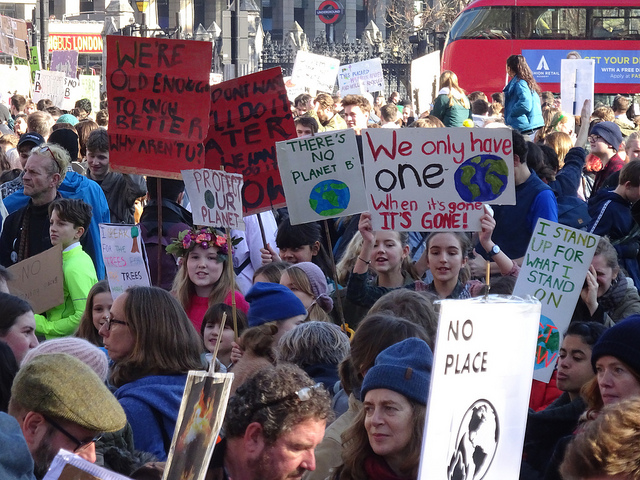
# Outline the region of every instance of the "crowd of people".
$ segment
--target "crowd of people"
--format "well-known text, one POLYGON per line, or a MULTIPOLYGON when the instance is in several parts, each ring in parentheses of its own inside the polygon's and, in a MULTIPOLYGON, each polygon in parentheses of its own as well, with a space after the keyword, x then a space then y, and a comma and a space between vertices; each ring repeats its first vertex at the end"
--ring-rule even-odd
MULTIPOLYGON (((0 477, 42 479, 60 447, 133 479, 161 478, 173 436, 189 371, 211 369, 235 374, 219 441, 207 470, 207 479, 416 479, 418 474, 438 321, 438 299, 464 299, 488 293, 511 294, 537 220, 541 217, 601 236, 585 279, 571 279, 583 288, 560 347, 556 370, 548 384, 533 382, 520 479, 640 479, 640 456, 631 445, 637 435, 640 404, 640 229, 636 204, 640 196, 640 137, 628 98, 617 96, 612 106, 585 103, 579 116, 559 110, 559 99, 550 92, 541 92, 523 56, 513 55, 505 61, 509 80, 503 92, 466 92, 453 71, 443 71, 433 105, 419 113, 395 91, 390 96, 302 94, 291 103, 298 137, 331 130, 354 129, 361 153, 364 128, 506 128, 512 137, 516 204, 485 208, 478 233, 374 231, 370 212, 325 222, 291 225, 286 208, 244 217, 246 230, 226 232, 194 224, 183 182, 114 172, 109 165, 108 117, 83 100, 67 113, 42 100, 36 105, 15 94, 0 126, 0 191, 3 226, 0 239, 0 401, 0 477), (105 277, 98 224, 107 223, 139 224, 153 287, 132 287, 114 298, 105 277), (62 252, 64 302, 44 312, 35 312, 29 303, 9 293, 9 267, 58 245, 62 252), (485 286, 487 265, 492 276, 491 287, 485 286)), ((473 478, 462 461, 451 463, 449 479, 473 478)))

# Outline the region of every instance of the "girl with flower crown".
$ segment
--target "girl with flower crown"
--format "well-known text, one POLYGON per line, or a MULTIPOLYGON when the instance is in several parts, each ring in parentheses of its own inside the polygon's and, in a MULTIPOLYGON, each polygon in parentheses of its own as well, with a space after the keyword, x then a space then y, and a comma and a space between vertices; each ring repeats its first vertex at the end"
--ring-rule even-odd
POLYGON ((230 249, 242 239, 232 239, 232 246, 229 245, 225 236, 218 233, 214 228, 207 227, 199 229, 182 231, 178 236, 167 248, 167 253, 172 253, 183 258, 178 272, 174 280, 172 292, 185 310, 197 331, 201 331, 201 325, 205 314, 209 306, 219 303, 232 304, 232 291, 235 298, 236 307, 246 313, 248 309, 248 305, 241 293, 234 288, 235 283, 233 270, 229 268, 227 259, 230 249))

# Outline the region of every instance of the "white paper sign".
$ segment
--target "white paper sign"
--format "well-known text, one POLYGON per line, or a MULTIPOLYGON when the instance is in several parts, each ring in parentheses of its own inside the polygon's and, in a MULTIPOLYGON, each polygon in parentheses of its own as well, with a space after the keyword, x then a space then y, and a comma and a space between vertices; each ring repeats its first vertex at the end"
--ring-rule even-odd
POLYGON ((42 480, 56 480, 81 479, 116 480, 129 480, 129 478, 111 471, 103 467, 101 467, 75 454, 61 448, 54 458, 48 471, 42 480))
POLYGON ((367 209, 362 172, 354 130, 347 129, 327 132, 313 136, 289 140, 276 143, 278 164, 292 225, 361 213, 367 209))
POLYGON ((562 111, 574 115, 580 115, 585 100, 590 100, 593 106, 594 96, 595 59, 561 59, 561 107, 562 111))
POLYGON ((221 228, 230 228, 244 231, 245 227, 242 215, 242 200, 243 178, 241 174, 228 173, 220 170, 202 169, 181 171, 187 193, 191 202, 194 225, 203 225, 221 228))
POLYGON ((292 75, 290 81, 293 87, 306 87, 314 96, 316 91, 332 93, 335 85, 340 63, 339 59, 332 58, 303 51, 298 51, 293 68, 292 75))
POLYGON ((530 295, 539 299, 542 304, 542 310, 539 325, 538 344, 536 349, 534 379, 544 382, 549 382, 558 356, 563 334, 570 322, 598 242, 598 236, 543 219, 539 219, 532 236, 514 289, 514 294, 519 296, 530 295))
POLYGON ((69 110, 73 109, 77 100, 80 99, 80 80, 75 78, 65 77, 64 80, 64 92, 63 99, 61 104, 57 106, 63 110, 69 110))
POLYGON ((86 98, 90 100, 92 108, 92 113, 94 114, 100 110, 100 75, 79 75, 80 85, 80 89, 78 99, 86 98))
POLYGON ((495 480, 518 479, 531 385, 531 379, 540 305, 534 298, 527 301, 513 297, 509 298, 489 296, 487 300, 482 298, 442 301, 427 411, 427 417, 418 479, 423 480, 472 479, 495 480))
POLYGON ((380 58, 373 59, 346 65, 341 65, 339 69, 338 78, 339 89, 342 96, 349 94, 360 94, 366 92, 375 92, 384 90, 384 77, 380 58))
POLYGON ((103 257, 107 272, 107 276, 113 299, 125 292, 129 286, 150 286, 150 282, 147 267, 143 253, 143 243, 139 227, 135 225, 113 224, 100 224, 101 245, 103 257))
POLYGON ((363 147, 366 193, 374 230, 419 231, 479 231, 483 209, 482 204, 515 204, 515 189, 513 171, 512 135, 510 130, 500 129, 439 128, 406 128, 402 129, 363 129, 363 147))
POLYGON ((440 51, 435 51, 412 61, 411 64, 411 82, 412 96, 415 102, 417 111, 421 113, 429 110, 439 90, 440 64, 440 51))
POLYGON ((2 79, 0 83, 0 93, 5 100, 15 94, 20 94, 29 97, 31 94, 31 82, 30 67, 27 65, 16 65, 12 66, 8 65, 0 65, 0 78, 2 79))
POLYGON ((63 72, 40 70, 35 73, 33 100, 35 104, 42 99, 50 99, 55 106, 60 106, 64 100, 65 84, 65 75, 63 72))

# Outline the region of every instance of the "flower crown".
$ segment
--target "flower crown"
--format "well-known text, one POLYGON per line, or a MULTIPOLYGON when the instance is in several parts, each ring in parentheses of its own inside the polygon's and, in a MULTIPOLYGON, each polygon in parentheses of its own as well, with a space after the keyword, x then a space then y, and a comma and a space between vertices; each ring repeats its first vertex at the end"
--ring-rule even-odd
MULTIPOLYGON (((215 228, 209 227, 205 227, 200 229, 185 230, 179 233, 177 238, 172 241, 166 248, 166 252, 177 256, 184 257, 198 245, 205 250, 213 246, 218 247, 218 258, 220 262, 226 261, 229 251, 229 247, 226 236, 220 234, 215 228)), ((243 237, 231 237, 231 249, 233 253, 233 247, 242 241, 243 237)))

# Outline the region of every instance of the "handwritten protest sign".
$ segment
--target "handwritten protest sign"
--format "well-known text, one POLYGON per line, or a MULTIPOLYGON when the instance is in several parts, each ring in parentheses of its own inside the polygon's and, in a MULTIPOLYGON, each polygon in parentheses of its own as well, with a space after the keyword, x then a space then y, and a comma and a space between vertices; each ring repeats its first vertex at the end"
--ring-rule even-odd
POLYGON ((51 53, 51 57, 50 70, 53 71, 63 72, 68 77, 73 78, 77 78, 78 54, 78 50, 56 50, 51 53))
POLYGON ((364 92, 384 91, 384 77, 380 58, 376 58, 370 60, 339 66, 338 82, 341 95, 354 94, 360 94, 364 92))
POLYGON ((100 110, 100 75, 80 75, 79 77, 80 85, 78 98, 81 99, 86 98, 90 100, 92 108, 92 112, 94 114, 100 110))
POLYGON ((100 224, 100 232, 102 253, 107 272, 107 276, 113 299, 126 291, 129 286, 151 286, 144 256, 142 252, 143 243, 139 233, 139 227, 134 225, 114 224, 100 224))
POLYGON ((227 172, 243 174, 244 182, 242 193, 244 216, 285 205, 284 193, 278 170, 275 142, 295 138, 295 128, 280 68, 273 68, 237 78, 211 87, 211 108, 209 132, 206 142, 206 168, 220 170, 222 166, 227 172))
POLYGON ((60 108, 64 110, 70 110, 74 108, 76 102, 80 97, 80 80, 75 78, 65 77, 64 80, 64 93, 62 102, 60 108))
POLYGON ((31 85, 29 67, 25 65, 0 65, 0 77, 2 80, 0 83, 0 91, 5 99, 17 93, 28 97, 32 94, 30 89, 31 85))
POLYGON ((330 93, 333 92, 340 63, 339 59, 323 56, 300 50, 297 53, 292 72, 290 81, 293 87, 305 87, 313 96, 318 91, 330 93))
POLYGON ((42 99, 50 99, 54 105, 60 107, 62 104, 64 99, 65 85, 65 74, 61 72, 56 72, 41 70, 35 73, 35 77, 33 95, 33 100, 35 104, 42 99))
POLYGON ((540 303, 534 299, 527 301, 513 297, 509 299, 491 296, 487 299, 445 300, 441 302, 439 323, 427 410, 427 418, 418 478, 423 480, 432 479, 468 479, 501 480, 518 478, 528 409, 537 325, 540 313, 540 303))
POLYGON ((310 137, 294 139, 277 143, 278 162, 292 225, 337 217, 347 216, 368 210, 364 190, 364 184, 354 130, 341 130, 323 133, 310 137))
POLYGON ((242 194, 243 180, 241 175, 218 170, 200 169, 198 170, 182 170, 182 175, 193 212, 193 224, 198 225, 203 225, 221 228, 227 228, 245 230, 242 214, 242 194))
POLYGON ((109 106, 110 167, 126 173, 146 174, 163 177, 179 178, 181 169, 200 168, 204 166, 204 149, 203 142, 208 132, 210 59, 212 54, 212 43, 201 41, 130 37, 111 35, 107 37, 107 68, 106 77, 109 106))
POLYGON ((416 108, 418 112, 428 111, 430 107, 436 97, 439 90, 440 64, 440 51, 435 51, 411 61, 411 86, 416 108))
POLYGON ((129 478, 97 465, 75 454, 61 448, 54 458, 48 471, 42 480, 128 480, 129 478))
POLYGON ((567 328, 570 322, 596 248, 599 237, 594 235, 543 219, 539 219, 532 236, 514 289, 514 295, 522 296, 529 295, 536 297, 543 304, 539 325, 538 343, 535 355, 535 366, 534 379, 548 383, 555 366, 562 340, 561 335, 567 328))
POLYGON ((585 100, 590 100, 593 106, 594 94, 595 64, 595 59, 561 59, 561 107, 563 112, 567 112, 571 115, 580 115, 585 100))
POLYGON ((57 245, 39 254, 28 258, 7 268, 14 278, 6 283, 11 293, 29 302, 35 313, 39 314, 59 305, 64 302, 63 290, 62 245, 57 245))
POLYGON ((15 56, 25 60, 28 58, 27 50, 28 44, 28 33, 26 21, 0 15, 0 51, 8 55, 15 56))
POLYGON ((515 190, 513 172, 512 136, 510 130, 457 128, 409 129, 373 129, 363 130, 363 150, 367 199, 374 230, 387 229, 402 231, 478 231, 483 210, 482 203, 515 204, 515 190))
POLYGON ((233 374, 210 374, 200 371, 190 371, 187 380, 173 437, 171 446, 163 476, 163 480, 180 480, 187 477, 194 480, 204 480, 214 448, 225 414, 230 393, 233 374))

